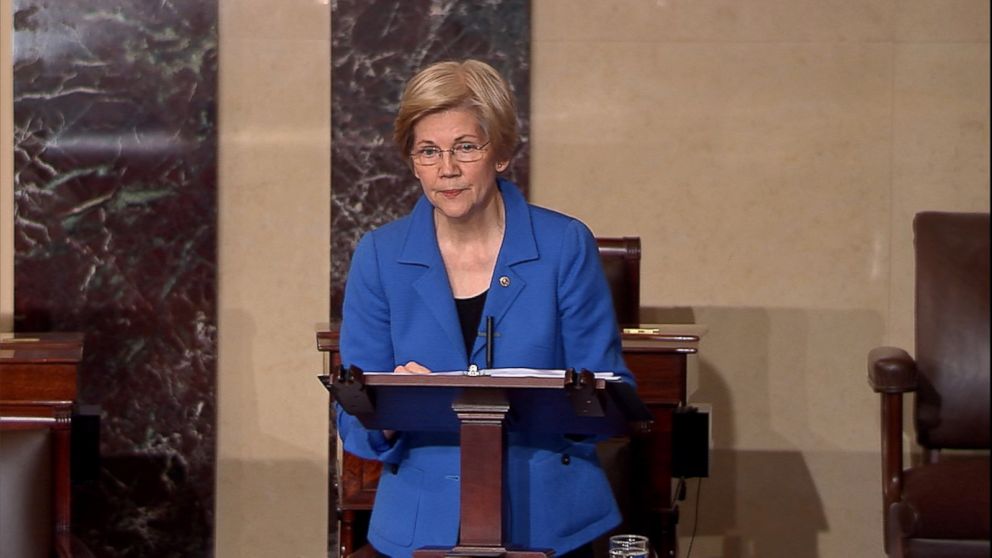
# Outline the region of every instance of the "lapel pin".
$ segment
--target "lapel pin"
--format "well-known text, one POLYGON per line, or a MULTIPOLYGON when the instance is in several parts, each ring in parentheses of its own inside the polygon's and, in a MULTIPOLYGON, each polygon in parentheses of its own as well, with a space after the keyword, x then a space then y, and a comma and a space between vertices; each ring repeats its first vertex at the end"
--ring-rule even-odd
POLYGON ((504 275, 499 278, 499 284, 503 287, 508 287, 510 284, 510 279, 509 277, 504 275))

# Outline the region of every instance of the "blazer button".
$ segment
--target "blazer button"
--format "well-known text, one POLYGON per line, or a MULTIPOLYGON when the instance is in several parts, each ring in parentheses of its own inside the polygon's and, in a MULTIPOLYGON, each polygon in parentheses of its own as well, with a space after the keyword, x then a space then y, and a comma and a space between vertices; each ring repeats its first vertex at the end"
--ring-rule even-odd
POLYGON ((570 463, 570 456, 566 454, 564 455, 563 455, 561 459, 561 463, 564 465, 569 465, 570 463))

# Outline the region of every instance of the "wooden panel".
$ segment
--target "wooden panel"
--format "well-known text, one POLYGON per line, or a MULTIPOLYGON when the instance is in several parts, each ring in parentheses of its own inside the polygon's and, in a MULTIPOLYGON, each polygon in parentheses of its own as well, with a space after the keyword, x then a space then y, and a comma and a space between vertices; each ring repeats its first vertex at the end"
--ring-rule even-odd
POLYGON ((51 364, 5 363, 0 366, 0 401, 27 401, 32 400, 55 401, 70 401, 74 399, 77 391, 77 377, 75 364, 58 363, 51 364))
POLYGON ((339 506, 340 510, 371 510, 374 502, 375 492, 382 469, 381 462, 365 460, 343 451, 342 456, 343 460, 341 478, 339 479, 341 492, 339 506))
POLYGON ((638 384, 637 388, 638 394, 646 405, 659 404, 665 404, 675 406, 685 401, 685 379, 684 372, 686 365, 686 359, 685 355, 669 353, 662 355, 655 353, 631 353, 624 351, 624 359, 633 373, 638 384))
MULTIPOLYGON (((503 500, 504 472, 503 423, 492 419, 492 410, 483 408, 474 412, 458 413, 463 421, 460 434, 462 447, 461 458, 461 502, 472 502, 471 506, 465 505, 460 508, 459 545, 489 547, 500 546, 503 541, 503 500)), ((501 411, 505 418, 508 405, 501 411)))
POLYGON ((72 332, 51 332, 41 333, 19 332, 11 332, 9 333, 0 333, 0 349, 29 350, 47 350, 51 349, 76 351, 81 358, 83 334, 72 332))

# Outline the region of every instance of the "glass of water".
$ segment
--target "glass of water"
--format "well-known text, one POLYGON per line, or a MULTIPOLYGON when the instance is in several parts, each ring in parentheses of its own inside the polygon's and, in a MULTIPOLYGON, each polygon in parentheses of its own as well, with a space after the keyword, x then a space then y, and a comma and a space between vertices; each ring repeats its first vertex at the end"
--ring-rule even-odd
POLYGON ((650 550, 648 537, 634 534, 619 534, 610 537, 609 542, 609 552, 610 558, 650 558, 650 550))

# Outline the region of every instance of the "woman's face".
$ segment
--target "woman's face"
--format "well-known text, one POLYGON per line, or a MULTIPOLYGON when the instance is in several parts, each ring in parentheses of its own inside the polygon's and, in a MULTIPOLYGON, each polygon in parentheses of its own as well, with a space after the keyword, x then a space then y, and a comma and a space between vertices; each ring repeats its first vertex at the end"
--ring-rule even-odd
MULTIPOLYGON (((460 162, 449 152, 441 153, 440 160, 429 166, 420 165, 414 160, 413 169, 422 186, 424 192, 441 217, 458 222, 469 222, 483 214, 483 210, 490 206, 497 192, 496 185, 497 164, 494 148, 490 145, 483 150, 481 159, 470 162, 460 162)), ((454 109, 432 114, 421 118, 413 127, 413 153, 431 147, 448 151, 457 145, 468 143, 480 146, 489 141, 474 114, 467 109, 454 109)))

